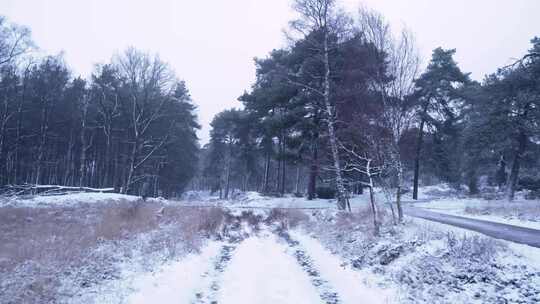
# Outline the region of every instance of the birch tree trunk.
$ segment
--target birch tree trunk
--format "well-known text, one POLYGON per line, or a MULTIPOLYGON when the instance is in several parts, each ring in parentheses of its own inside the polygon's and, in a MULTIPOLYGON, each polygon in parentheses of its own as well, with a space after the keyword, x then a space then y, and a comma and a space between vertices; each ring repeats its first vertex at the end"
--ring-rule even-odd
POLYGON ((129 163, 129 167, 126 180, 123 191, 123 194, 127 194, 132 183, 134 173, 135 169, 135 165, 137 154, 138 146, 138 142, 139 142, 138 138, 135 138, 134 141, 133 147, 131 151, 129 163))
POLYGON ((508 184, 506 190, 506 195, 508 200, 511 201, 514 199, 515 194, 515 190, 518 183, 518 179, 521 163, 522 158, 525 151, 526 150, 527 138, 525 131, 521 129, 518 136, 518 146, 515 152, 510 173, 508 180, 508 184))
POLYGON ((330 98, 330 81, 331 73, 329 59, 328 33, 325 28, 324 35, 324 50, 323 58, 325 70, 323 98, 324 96, 325 109, 327 114, 329 138, 333 160, 337 192, 337 203, 339 210, 346 210, 346 191, 343 180, 337 139, 335 128, 335 113, 330 98))
POLYGON ((398 143, 394 142, 393 145, 393 161, 396 171, 396 179, 397 177, 396 186, 396 202, 398 217, 398 221, 401 222, 403 221, 403 211, 401 203, 401 193, 403 181, 403 164, 401 160, 401 153, 399 152, 399 148, 398 143))

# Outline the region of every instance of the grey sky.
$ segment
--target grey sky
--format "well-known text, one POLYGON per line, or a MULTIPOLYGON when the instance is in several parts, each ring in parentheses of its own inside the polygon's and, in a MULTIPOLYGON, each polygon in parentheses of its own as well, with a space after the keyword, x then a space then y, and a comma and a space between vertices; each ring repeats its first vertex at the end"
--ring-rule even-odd
MULTIPOLYGON (((32 29, 34 39, 44 52, 54 54, 64 50, 66 60, 76 74, 89 75, 95 63, 107 62, 113 54, 131 45, 141 49, 159 53, 163 60, 171 64, 180 78, 185 80, 199 109, 199 119, 203 127, 200 136, 204 143, 208 138, 208 125, 214 115, 221 110, 241 105, 235 99, 249 88, 254 78, 253 58, 265 56, 271 49, 285 45, 282 30, 292 17, 289 0, 49 0, 0 0, 0 14, 5 15, 13 22, 28 26, 32 29)), ((478 79, 525 53, 533 36, 540 35, 540 18, 536 17, 540 9, 540 1, 536 0, 363 0, 364 5, 382 12, 394 26, 399 28, 405 23, 415 34, 425 62, 428 61, 432 49, 439 46, 457 49, 457 60, 464 71, 472 72, 473 78, 478 79)), ((361 2, 351 0, 343 0, 347 9, 354 12, 361 2)))

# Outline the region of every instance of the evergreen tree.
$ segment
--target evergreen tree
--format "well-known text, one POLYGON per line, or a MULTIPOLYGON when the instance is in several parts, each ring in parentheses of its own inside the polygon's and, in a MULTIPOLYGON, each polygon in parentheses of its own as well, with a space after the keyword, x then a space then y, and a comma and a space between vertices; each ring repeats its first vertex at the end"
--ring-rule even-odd
POLYGON ((440 172, 448 172, 444 178, 451 182, 456 182, 455 177, 459 174, 455 171, 459 168, 451 158, 457 151, 451 151, 454 147, 458 147, 457 141, 459 137, 456 124, 461 118, 460 108, 463 102, 462 88, 470 82, 468 74, 462 72, 453 58, 456 51, 438 48, 433 51, 432 58, 426 70, 416 81, 414 95, 418 103, 417 113, 418 117, 418 133, 414 169, 414 179, 413 198, 418 199, 418 187, 420 172, 420 161, 426 127, 434 128, 435 132, 433 139, 437 159, 436 163, 440 172))

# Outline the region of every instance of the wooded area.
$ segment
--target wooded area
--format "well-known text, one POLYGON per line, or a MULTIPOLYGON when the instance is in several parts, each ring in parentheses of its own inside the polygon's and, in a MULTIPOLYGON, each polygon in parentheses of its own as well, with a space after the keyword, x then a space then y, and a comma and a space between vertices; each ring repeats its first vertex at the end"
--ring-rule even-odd
POLYGON ((112 188, 121 193, 139 194, 143 188, 150 194, 167 196, 180 194, 195 173, 199 146, 196 131, 199 127, 189 93, 185 83, 177 79, 170 67, 158 57, 130 48, 113 58, 110 63, 97 65, 90 79, 74 78, 61 56, 49 56, 38 59, 30 57, 33 46, 28 29, 10 24, 3 17, 0 21, 0 94, 2 101, 0 112, 0 184, 5 185, 56 185, 103 188, 112 188))
POLYGON ((293 6, 299 18, 290 22, 287 32, 289 46, 271 51, 267 57, 256 59, 256 82, 239 97, 242 108, 222 111, 213 119, 210 143, 200 148, 196 132, 199 127, 187 87, 159 57, 130 48, 114 56, 110 62, 97 65, 90 79, 74 77, 60 55, 34 59, 30 52, 34 47, 29 30, 0 18, 0 185, 56 185, 98 188, 114 188, 117 192, 139 194, 143 191, 158 196, 178 195, 187 187, 218 192, 222 198, 229 198, 234 190, 253 190, 272 195, 291 193, 310 198, 337 198, 340 209, 347 209, 350 195, 376 186, 393 191, 397 217, 402 219, 401 194, 411 188, 416 199, 420 183, 446 182, 458 188, 465 184, 472 195, 486 187, 512 200, 517 189, 528 188, 533 196, 539 196, 540 114, 540 38, 534 38, 529 52, 519 60, 478 82, 461 70, 454 58, 457 50, 437 48, 424 71, 414 37, 408 29, 396 34, 381 14, 364 8, 353 14, 345 13, 334 0, 294 0, 293 6))
POLYGON ((401 219, 400 195, 411 186, 417 199, 419 183, 446 182, 458 188, 465 184, 471 194, 477 194, 481 185, 494 193, 505 193, 510 201, 518 188, 532 189, 531 196, 539 196, 540 113, 540 38, 534 38, 529 53, 513 65, 501 67, 497 73, 487 76, 483 82, 473 81, 454 59, 456 50, 436 48, 425 71, 421 72, 420 60, 413 34, 406 29, 396 36, 382 15, 368 9, 361 9, 357 15, 344 14, 334 0, 296 0, 293 5, 300 18, 291 22, 287 34, 290 41, 290 47, 271 51, 267 58, 256 58, 257 78, 251 89, 239 97, 244 109, 226 110, 216 116, 212 124, 211 142, 204 149, 203 172, 198 181, 200 187, 219 191, 221 196, 227 198, 231 189, 254 190, 269 194, 280 195, 287 193, 306 194, 309 199, 317 197, 337 197, 340 209, 346 209, 348 195, 376 186, 393 189, 397 216, 401 219))

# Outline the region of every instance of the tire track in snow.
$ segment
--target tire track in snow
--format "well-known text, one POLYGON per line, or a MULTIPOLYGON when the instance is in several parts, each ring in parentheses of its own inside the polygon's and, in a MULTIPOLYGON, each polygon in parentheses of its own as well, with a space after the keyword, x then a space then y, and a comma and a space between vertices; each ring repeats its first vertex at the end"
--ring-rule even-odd
POLYGON ((207 281, 205 285, 206 291, 200 291, 195 294, 196 299, 192 304, 204 304, 208 303, 213 304, 217 303, 216 297, 218 292, 219 292, 220 286, 219 280, 221 275, 229 263, 231 259, 232 255, 238 244, 230 243, 229 244, 223 245, 218 256, 215 259, 213 263, 213 268, 202 275, 203 279, 207 281))
POLYGON ((359 272, 346 265, 340 257, 332 253, 325 248, 322 243, 312 237, 298 231, 291 231, 292 238, 296 241, 303 250, 310 253, 311 260, 324 278, 328 280, 329 285, 333 286, 340 297, 340 302, 349 304, 362 303, 369 303, 373 304, 380 303, 392 303, 397 302, 396 294, 391 290, 385 290, 378 287, 375 278, 368 272, 359 272))
POLYGON ((244 240, 235 251, 228 266, 221 277, 221 286, 217 298, 219 304, 237 304, 241 303, 260 304, 287 304, 291 303, 300 304, 324 304, 320 297, 317 289, 312 283, 309 277, 291 254, 289 248, 285 242, 280 241, 275 234, 264 232, 244 240))
POLYGON ((338 294, 330 284, 328 281, 322 278, 318 269, 314 265, 313 260, 305 250, 300 246, 299 242, 295 240, 285 231, 281 231, 277 233, 288 245, 293 251, 297 262, 308 275, 313 285, 319 292, 321 299, 327 304, 337 304, 341 303, 340 298, 338 294))

